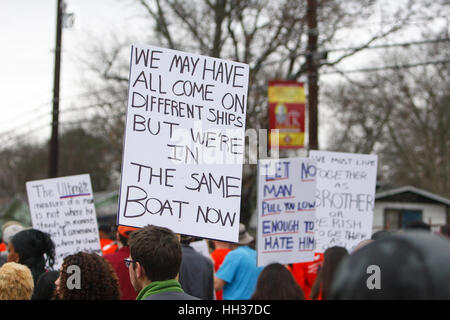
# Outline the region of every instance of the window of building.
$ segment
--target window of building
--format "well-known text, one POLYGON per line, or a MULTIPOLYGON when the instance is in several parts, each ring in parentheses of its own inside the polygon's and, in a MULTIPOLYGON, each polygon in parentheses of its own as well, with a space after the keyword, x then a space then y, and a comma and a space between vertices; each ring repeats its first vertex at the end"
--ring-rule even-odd
POLYGON ((384 216, 384 228, 388 230, 396 230, 401 229, 405 227, 410 223, 414 221, 422 221, 423 217, 422 210, 395 209, 385 209, 384 216))

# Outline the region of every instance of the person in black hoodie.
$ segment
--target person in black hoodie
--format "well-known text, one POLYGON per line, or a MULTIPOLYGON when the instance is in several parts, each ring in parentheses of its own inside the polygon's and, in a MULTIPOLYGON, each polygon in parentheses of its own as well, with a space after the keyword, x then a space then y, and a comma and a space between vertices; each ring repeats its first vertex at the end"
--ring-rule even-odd
POLYGON ((47 271, 45 267, 53 268, 55 257, 55 246, 49 234, 35 229, 27 229, 16 233, 8 243, 8 262, 16 262, 27 266, 31 270, 34 282, 36 285, 38 283, 38 279, 40 275, 47 271))
POLYGON ((367 300, 371 299, 390 300, 398 300, 402 299, 413 300, 444 299, 450 299, 450 241, 442 237, 423 231, 409 231, 392 235, 369 244, 344 259, 338 268, 330 290, 329 299, 350 300, 367 300))
POLYGON ((181 235, 180 239, 182 255, 182 258, 179 275, 179 281, 185 293, 204 300, 214 300, 215 296, 214 285, 214 268, 212 260, 204 256, 189 245, 194 238, 185 235, 181 235))

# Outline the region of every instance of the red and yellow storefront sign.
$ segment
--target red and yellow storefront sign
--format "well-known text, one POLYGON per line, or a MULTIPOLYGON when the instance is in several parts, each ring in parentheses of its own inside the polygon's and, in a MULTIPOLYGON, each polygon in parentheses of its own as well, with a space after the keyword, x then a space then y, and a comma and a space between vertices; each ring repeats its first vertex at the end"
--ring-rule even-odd
POLYGON ((296 81, 276 81, 269 81, 268 90, 269 112, 269 143, 270 147, 274 147, 278 146, 279 149, 288 148, 304 148, 305 120, 305 103, 306 101, 304 89, 304 84, 296 81), (278 135, 274 134, 273 129, 278 129, 278 135))

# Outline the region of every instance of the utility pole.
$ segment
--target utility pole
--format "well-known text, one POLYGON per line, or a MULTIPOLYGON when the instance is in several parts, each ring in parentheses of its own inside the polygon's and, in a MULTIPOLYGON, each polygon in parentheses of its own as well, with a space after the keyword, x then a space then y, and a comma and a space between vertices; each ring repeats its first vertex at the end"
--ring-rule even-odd
POLYGON ((317 24, 317 0, 307 0, 307 12, 306 16, 308 31, 308 38, 306 62, 308 78, 308 98, 309 132, 309 145, 308 143, 309 150, 318 150, 319 146, 318 145, 318 81, 317 50, 318 31, 317 24))
POLYGON ((64 5, 63 0, 57 0, 57 9, 56 32, 55 60, 54 71, 53 103, 52 120, 52 126, 50 143, 49 148, 49 177, 58 177, 58 172, 59 144, 58 139, 59 117, 59 98, 60 76, 61 51, 62 35, 62 21, 64 12, 64 5))

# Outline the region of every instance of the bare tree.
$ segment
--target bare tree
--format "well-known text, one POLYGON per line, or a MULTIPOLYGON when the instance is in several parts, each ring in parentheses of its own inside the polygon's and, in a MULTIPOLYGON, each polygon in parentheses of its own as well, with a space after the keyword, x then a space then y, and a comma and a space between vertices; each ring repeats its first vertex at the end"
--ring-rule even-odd
MULTIPOLYGON (((381 65, 392 65, 390 69, 367 75, 360 84, 354 83, 341 84, 326 94, 328 103, 334 108, 335 121, 334 130, 330 131, 332 149, 343 151, 367 153, 376 152, 380 158, 380 171, 382 182, 386 185, 396 186, 408 184, 423 188, 446 196, 450 196, 450 119, 450 43, 446 41, 416 48, 399 49, 385 56, 381 65)), ((448 38, 448 31, 434 36, 441 39, 448 38)))
MULTIPOLYGON (((149 30, 147 43, 246 63, 250 65, 250 76, 246 123, 248 128, 260 129, 268 127, 267 80, 275 78, 287 78, 301 80, 305 73, 305 57, 309 54, 306 49, 306 2, 298 0, 195 0, 188 1, 175 0, 134 0, 153 24, 153 30, 149 30)), ((91 75, 88 82, 89 90, 96 92, 89 98, 100 105, 97 120, 93 126, 93 130, 102 130, 112 139, 118 162, 115 166, 119 171, 122 145, 123 124, 126 100, 129 48, 120 41, 116 39, 106 47, 101 40, 91 50, 84 62, 91 67, 91 75)), ((342 31, 350 30, 355 23, 365 21, 374 14, 378 0, 322 0, 318 2, 319 38, 319 47, 326 51, 342 40, 342 31)), ((411 0, 389 13, 392 20, 357 42, 355 49, 330 56, 331 61, 318 61, 320 65, 335 66, 354 54, 363 50, 376 41, 401 30, 405 23, 415 15, 418 10, 413 4, 425 1, 411 0)), ((247 165, 244 167, 243 190, 243 198, 254 199, 256 191, 256 167, 247 165)), ((254 207, 254 201, 245 201, 251 206, 246 209, 247 215, 242 218, 247 221, 254 207)))

